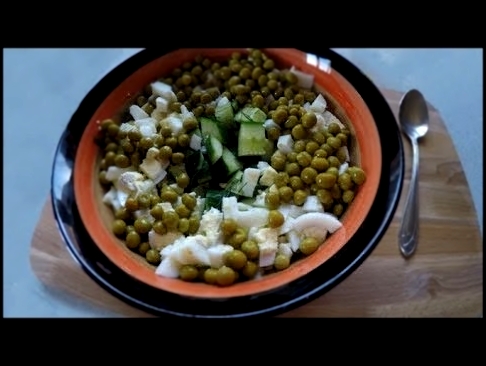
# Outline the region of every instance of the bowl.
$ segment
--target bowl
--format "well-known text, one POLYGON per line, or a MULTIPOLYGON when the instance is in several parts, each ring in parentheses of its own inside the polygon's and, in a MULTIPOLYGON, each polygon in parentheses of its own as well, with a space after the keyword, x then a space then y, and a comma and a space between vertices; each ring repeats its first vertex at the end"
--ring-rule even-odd
POLYGON ((327 101, 329 110, 335 114, 349 129, 351 133, 350 149, 351 161, 361 167, 367 173, 366 182, 360 186, 354 199, 341 218, 342 227, 326 239, 324 245, 311 255, 292 263, 290 267, 282 271, 265 275, 260 278, 237 283, 227 287, 220 287, 198 282, 186 282, 179 279, 167 278, 156 275, 155 268, 147 263, 142 257, 128 249, 111 231, 111 224, 114 218, 112 210, 101 201, 104 193, 97 177, 97 173, 101 158, 99 146, 94 142, 99 130, 99 122, 118 115, 122 109, 133 103, 134 99, 146 86, 165 75, 186 61, 191 61, 200 54, 213 60, 222 60, 228 58, 234 51, 245 52, 245 49, 181 49, 173 51, 155 59, 140 68, 134 69, 132 74, 120 81, 118 86, 108 94, 87 123, 78 146, 73 172, 75 200, 82 220, 91 238, 98 247, 115 265, 140 282, 161 290, 188 297, 198 298, 221 299, 261 294, 272 291, 300 278, 323 264, 342 249, 354 235, 367 216, 374 202, 380 181, 382 153, 379 134, 373 117, 361 96, 347 80, 322 59, 295 49, 262 49, 266 54, 275 61, 278 67, 294 67, 302 72, 314 75, 314 82, 327 101))

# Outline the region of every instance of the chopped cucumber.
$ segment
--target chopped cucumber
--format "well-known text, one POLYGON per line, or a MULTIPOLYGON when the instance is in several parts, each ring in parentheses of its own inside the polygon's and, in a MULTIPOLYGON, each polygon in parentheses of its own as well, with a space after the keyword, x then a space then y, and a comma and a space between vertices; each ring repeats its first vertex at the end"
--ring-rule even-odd
POLYGON ((242 123, 246 122, 247 123, 255 123, 262 124, 267 120, 267 116, 265 112, 264 112, 260 109, 256 107, 244 107, 243 109, 239 110, 236 114, 234 118, 237 122, 242 123))
POLYGON ((238 110, 239 109, 239 105, 236 99, 232 99, 231 101, 231 105, 232 105, 234 111, 238 110))
POLYGON ((204 211, 208 210, 213 207, 219 210, 221 210, 222 203, 222 199, 226 196, 226 192, 222 190, 208 189, 206 192, 204 206, 205 204, 205 208, 204 211))
POLYGON ((186 171, 189 176, 191 180, 190 185, 191 188, 197 187, 198 185, 203 184, 211 180, 212 175, 209 164, 204 157, 204 154, 199 151, 194 151, 192 152, 188 151, 184 164, 186 171))
POLYGON ((208 156, 211 164, 215 164, 218 159, 220 159, 223 153, 223 146, 221 142, 215 137, 213 135, 209 135, 204 138, 205 144, 207 151, 208 156))
POLYGON ((204 161, 204 157, 202 153, 199 151, 189 150, 186 152, 185 161, 185 167, 187 172, 189 176, 193 176, 194 175, 203 167, 204 161))
POLYGON ((228 127, 232 127, 234 124, 234 115, 233 108, 231 104, 231 103, 227 97, 224 97, 219 100, 215 109, 215 116, 217 120, 225 126, 228 127))
POLYGON ((241 182, 243 175, 243 171, 239 170, 232 175, 225 188, 225 190, 229 191, 237 195, 241 193, 242 186, 241 188, 241 182))
POLYGON ((269 140, 266 139, 264 126, 262 124, 250 123, 241 123, 238 135, 238 156, 263 156, 268 153, 269 145, 269 140))
POLYGON ((227 147, 223 146, 222 154, 221 158, 226 176, 228 176, 243 168, 242 164, 237 158, 227 147))
POLYGON ((218 139, 222 144, 226 144, 228 141, 228 131, 226 127, 222 126, 217 120, 205 117, 200 117, 200 126, 201 132, 203 137, 208 136, 212 136, 218 139))

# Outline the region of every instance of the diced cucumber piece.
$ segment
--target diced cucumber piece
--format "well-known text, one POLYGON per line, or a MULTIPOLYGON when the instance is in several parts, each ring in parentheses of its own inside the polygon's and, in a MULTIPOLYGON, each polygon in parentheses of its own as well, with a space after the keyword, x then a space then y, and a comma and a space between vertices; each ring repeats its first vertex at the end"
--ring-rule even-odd
POLYGON ((238 156, 262 156, 266 154, 268 150, 268 140, 266 139, 264 126, 262 124, 250 123, 241 123, 238 135, 238 156))
POLYGON ((221 159, 222 163, 223 163, 226 175, 228 176, 243 168, 243 165, 237 158, 227 147, 223 146, 222 154, 221 159))
POLYGON ((231 101, 231 105, 232 105, 234 111, 237 111, 239 107, 238 101, 236 99, 232 99, 231 101))
POLYGON ((229 180, 225 189, 237 195, 241 194, 241 182, 243 175, 243 171, 239 170, 233 174, 229 180))
POLYGON ((203 166, 205 160, 203 155, 200 151, 188 150, 186 153, 185 158, 185 162, 184 162, 186 170, 188 175, 191 176, 195 175, 203 166))
POLYGON ((200 117, 200 126, 201 132, 203 137, 208 136, 212 136, 218 139, 222 144, 227 144, 228 134, 227 128, 221 125, 217 120, 205 117, 200 117))
POLYGON ((211 164, 215 164, 218 159, 220 159, 223 154, 223 146, 221 142, 215 137, 212 135, 207 135, 204 140, 207 151, 208 156, 211 164))
POLYGON ((262 124, 266 121, 267 117, 266 113, 264 112, 260 109, 256 107, 244 107, 243 109, 239 110, 236 114, 234 118, 237 122, 242 123, 246 122, 249 123, 255 123, 262 124))
POLYGON ((234 123, 234 115, 233 108, 231 104, 231 103, 227 97, 224 97, 219 100, 215 109, 215 116, 218 121, 227 127, 231 127, 234 123))
POLYGON ((199 151, 192 151, 188 150, 184 164, 186 171, 189 176, 191 180, 190 186, 193 187, 202 184, 206 183, 212 179, 212 173, 209 164, 204 157, 203 153, 199 151))
POLYGON ((218 190, 210 189, 206 191, 204 206, 205 204, 205 209, 203 210, 208 210, 213 207, 219 210, 221 210, 222 200, 224 196, 225 198, 226 192, 222 190, 218 190))

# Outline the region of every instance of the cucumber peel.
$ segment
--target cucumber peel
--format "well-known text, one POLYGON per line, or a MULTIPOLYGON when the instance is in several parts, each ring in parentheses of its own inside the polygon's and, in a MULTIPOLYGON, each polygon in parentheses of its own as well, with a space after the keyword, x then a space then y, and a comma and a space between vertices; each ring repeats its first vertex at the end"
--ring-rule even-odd
POLYGON ((244 107, 243 109, 239 110, 236 114, 234 118, 236 122, 243 123, 253 123, 262 124, 266 121, 267 117, 266 113, 264 112, 260 109, 256 107, 244 107))

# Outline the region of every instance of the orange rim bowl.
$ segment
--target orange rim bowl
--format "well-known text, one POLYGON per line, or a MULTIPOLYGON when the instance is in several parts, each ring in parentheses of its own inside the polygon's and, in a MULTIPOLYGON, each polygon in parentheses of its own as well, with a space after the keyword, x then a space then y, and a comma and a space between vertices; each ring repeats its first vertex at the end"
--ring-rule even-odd
POLYGON ((343 227, 328 237, 318 250, 308 257, 296 261, 288 268, 282 271, 266 275, 260 278, 234 284, 227 287, 219 287, 203 283, 186 282, 179 279, 166 278, 155 275, 155 267, 148 264, 142 257, 128 249, 111 231, 111 223, 114 217, 111 209, 102 202, 103 190, 97 179, 97 168, 101 159, 99 147, 95 143, 99 122, 108 118, 112 118, 131 102, 147 85, 163 76, 186 61, 192 61, 198 54, 213 59, 226 59, 235 51, 244 52, 244 49, 233 49, 180 49, 164 55, 146 64, 135 71, 118 85, 101 103, 87 124, 79 143, 74 165, 74 195, 82 221, 95 244, 118 267, 137 280, 158 289, 188 297, 220 299, 258 294, 279 288, 305 275, 325 262, 339 251, 357 231, 368 214, 376 196, 381 175, 382 151, 378 131, 372 115, 363 99, 349 82, 331 66, 330 70, 323 70, 316 65, 315 58, 295 49, 262 49, 266 54, 274 59, 278 67, 288 67, 295 66, 299 71, 314 74, 314 82, 328 102, 328 107, 351 131, 351 161, 358 164, 367 174, 366 182, 360 187, 353 201, 341 218, 343 227))

